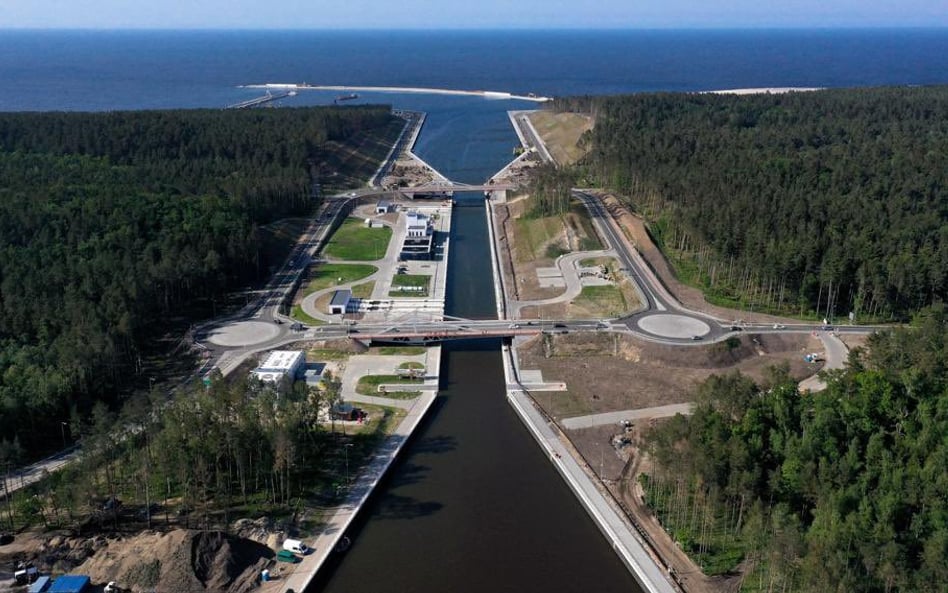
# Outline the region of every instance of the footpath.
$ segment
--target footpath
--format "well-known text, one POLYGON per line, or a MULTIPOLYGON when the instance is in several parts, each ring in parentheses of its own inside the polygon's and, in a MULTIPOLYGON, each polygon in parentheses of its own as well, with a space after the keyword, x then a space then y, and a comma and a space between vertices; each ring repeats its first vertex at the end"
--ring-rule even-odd
MULTIPOLYGON (((520 382, 514 345, 503 344, 502 351, 508 401, 602 532, 611 546, 647 593, 676 593, 680 590, 670 581, 659 559, 654 555, 615 501, 594 476, 594 471, 571 454, 571 450, 558 434, 558 430, 535 406, 528 392, 520 382)), ((505 318, 508 312, 507 297, 499 255, 499 236, 494 224, 493 201, 488 201, 487 217, 498 318, 505 318)))
MULTIPOLYGON (((314 539, 305 541, 315 551, 304 557, 302 562, 296 565, 281 564, 281 568, 293 566, 291 573, 274 573, 275 579, 262 584, 260 590, 269 593, 303 593, 344 536, 346 531, 354 520, 380 481, 399 454, 411 435, 423 419, 437 397, 437 392, 427 391, 413 401, 406 415, 393 433, 386 438, 376 451, 367 465, 354 479, 344 499, 322 527, 321 533, 314 539)), ((441 346, 435 346, 429 351, 430 375, 440 376, 441 346)))

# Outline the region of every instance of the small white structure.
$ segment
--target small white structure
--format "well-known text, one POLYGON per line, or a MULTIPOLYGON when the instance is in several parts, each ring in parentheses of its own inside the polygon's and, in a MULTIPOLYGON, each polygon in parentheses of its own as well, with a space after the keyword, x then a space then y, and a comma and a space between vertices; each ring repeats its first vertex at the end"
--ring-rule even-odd
POLYGON ((264 362, 251 373, 261 381, 276 383, 280 382, 284 377, 288 376, 295 380, 301 375, 305 367, 305 356, 303 351, 299 350, 292 351, 286 350, 278 350, 270 353, 264 362))
POLYGON ((393 211, 393 205, 390 201, 386 200, 381 200, 377 202, 375 210, 376 214, 385 214, 389 213, 393 211))
POLYGON ((330 310, 330 314, 337 315, 335 314, 343 315, 345 314, 352 298, 352 290, 344 289, 335 291, 331 300, 329 308, 330 310))
POLYGON ((407 225, 407 237, 412 238, 421 238, 425 237, 431 233, 430 223, 428 217, 423 214, 416 212, 410 212, 406 215, 407 225))
POLYGON ((311 550, 307 545, 300 540, 296 539, 286 539, 283 544, 283 549, 295 553, 304 555, 308 554, 311 550))

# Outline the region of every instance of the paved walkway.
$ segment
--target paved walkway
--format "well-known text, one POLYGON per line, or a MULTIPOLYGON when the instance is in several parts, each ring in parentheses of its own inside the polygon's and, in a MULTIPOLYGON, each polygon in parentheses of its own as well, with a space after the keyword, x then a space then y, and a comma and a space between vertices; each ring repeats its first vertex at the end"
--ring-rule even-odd
POLYGON ((522 308, 528 306, 541 306, 572 301, 581 294, 583 288, 586 284, 580 276, 579 263, 584 260, 605 257, 617 257, 614 250, 598 250, 594 251, 576 252, 557 257, 555 265, 561 274, 566 286, 564 292, 558 296, 545 299, 533 300, 523 300, 519 301, 510 299, 507 300, 508 312, 511 318, 519 317, 519 313, 522 308))
MULTIPOLYGON (((583 504, 615 551, 632 572, 646 593, 676 593, 676 589, 667 579, 657 559, 653 558, 631 524, 627 522, 623 512, 614 501, 600 490, 589 474, 592 470, 580 465, 534 405, 528 395, 523 390, 508 390, 508 399, 534 437, 550 457, 554 465, 583 504)), ((504 365, 508 383, 512 382, 515 373, 510 346, 503 345, 504 365)))
MULTIPOLYGON (((262 584, 260 590, 269 593, 304 592, 355 518, 408 439, 425 415, 437 396, 437 392, 423 393, 419 398, 413 400, 406 416, 392 434, 379 446, 370 462, 354 479, 346 497, 328 519, 320 534, 313 539, 306 539, 306 544, 315 549, 313 553, 305 557, 301 563, 296 565, 278 563, 272 573, 277 580, 262 584)), ((440 347, 430 348, 433 374, 438 375, 440 371, 440 347)))
POLYGON ((579 429, 612 424, 618 424, 626 419, 630 421, 646 419, 671 417, 678 414, 687 415, 691 414, 691 403, 681 403, 645 408, 588 415, 563 419, 560 423, 567 429, 579 429))

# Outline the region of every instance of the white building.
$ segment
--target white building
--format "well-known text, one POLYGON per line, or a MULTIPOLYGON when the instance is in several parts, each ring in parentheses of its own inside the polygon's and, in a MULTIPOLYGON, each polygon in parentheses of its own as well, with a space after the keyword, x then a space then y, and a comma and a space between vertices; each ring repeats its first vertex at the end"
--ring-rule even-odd
POLYGON ((421 238, 425 237, 431 233, 430 221, 426 215, 416 212, 410 212, 406 214, 407 228, 407 237, 414 238, 421 238))
POLYGON ((294 380, 301 376, 305 368, 305 357, 304 352, 299 350, 289 351, 277 350, 270 353, 262 364, 251 373, 261 381, 276 383, 280 382, 284 377, 289 376, 294 380))

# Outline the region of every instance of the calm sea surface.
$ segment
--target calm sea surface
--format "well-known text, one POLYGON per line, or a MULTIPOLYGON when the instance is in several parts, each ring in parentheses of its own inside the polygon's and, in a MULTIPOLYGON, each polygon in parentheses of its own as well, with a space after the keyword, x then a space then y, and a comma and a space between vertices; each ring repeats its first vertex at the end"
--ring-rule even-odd
MULTIPOLYGON (((948 83, 948 29, 895 30, 739 31, 508 32, 218 32, 206 31, 166 32, 0 31, 0 110, 92 110, 182 107, 220 107, 258 92, 234 88, 240 84, 271 82, 430 87, 496 90, 549 95, 602 94, 649 90, 704 90, 740 87, 787 86, 852 86, 948 83)), ((326 95, 305 101, 332 101, 326 95)))

